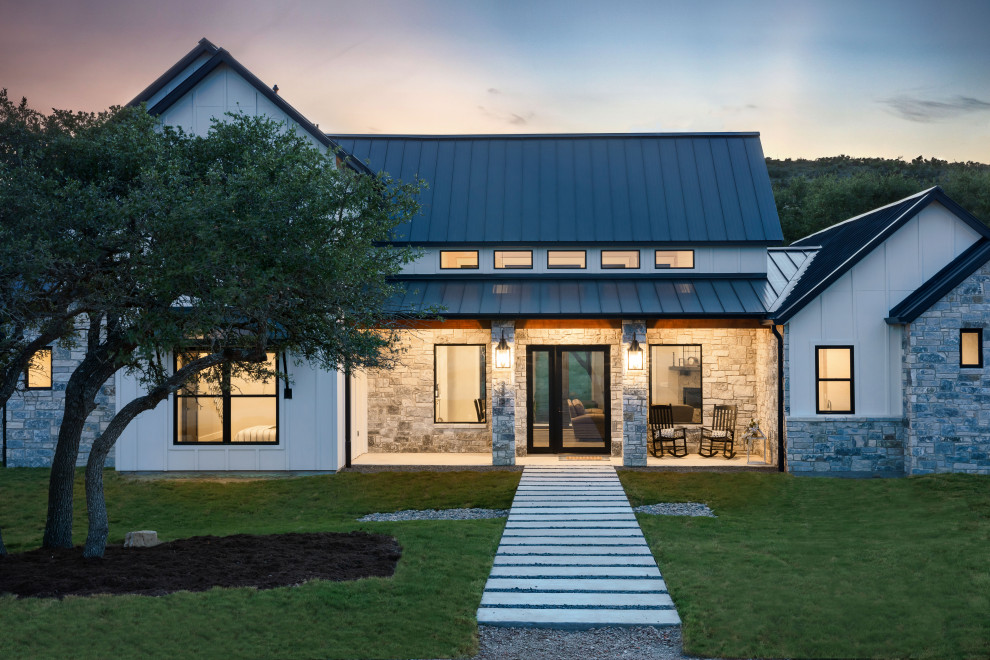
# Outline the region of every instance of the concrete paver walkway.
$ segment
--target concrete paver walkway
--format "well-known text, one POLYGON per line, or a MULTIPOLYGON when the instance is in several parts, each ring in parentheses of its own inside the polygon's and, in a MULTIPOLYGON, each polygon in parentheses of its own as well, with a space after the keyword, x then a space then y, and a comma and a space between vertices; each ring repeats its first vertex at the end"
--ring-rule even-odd
POLYGON ((525 466, 477 615, 481 625, 559 628, 586 628, 602 626, 680 626, 680 619, 615 472, 610 465, 556 466, 525 466))

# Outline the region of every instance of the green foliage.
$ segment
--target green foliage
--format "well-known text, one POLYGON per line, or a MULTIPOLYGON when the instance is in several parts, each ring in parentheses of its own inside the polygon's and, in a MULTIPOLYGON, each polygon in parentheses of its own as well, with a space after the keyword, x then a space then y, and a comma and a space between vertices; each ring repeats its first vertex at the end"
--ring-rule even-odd
MULTIPOLYGON (((211 534, 362 530, 396 536, 403 552, 393 578, 372 578, 347 582, 312 581, 298 586, 262 591, 246 588, 177 593, 161 597, 129 596, 70 597, 63 600, 0 598, 0 628, 4 630, 2 647, 4 659, 51 657, 105 658, 116 655, 156 658, 427 658, 471 656, 477 649, 475 616, 505 520, 357 523, 355 518, 368 513, 408 508, 509 507, 519 479, 519 472, 397 472, 368 474, 350 473, 279 479, 133 479, 107 470, 105 477, 116 544, 129 529, 155 529, 165 540, 211 534)), ((0 472, 0 515, 11 523, 5 529, 15 552, 36 547, 41 537, 47 469, 10 469, 0 472)), ((75 487, 82 493, 81 473, 75 487)))
POLYGON ((926 160, 920 157, 908 162, 897 159, 857 158, 841 156, 814 160, 766 159, 786 244, 834 224, 904 198, 936 185, 940 185, 951 198, 984 222, 990 224, 990 165, 975 163, 950 163, 933 158, 926 160))
POLYGON ((686 653, 710 657, 785 657, 794 658, 851 657, 973 658, 990 656, 990 504, 990 476, 942 475, 915 478, 856 480, 765 474, 619 472, 633 505, 670 501, 701 501, 711 506, 718 518, 684 518, 641 515, 637 516, 682 618, 686 653))

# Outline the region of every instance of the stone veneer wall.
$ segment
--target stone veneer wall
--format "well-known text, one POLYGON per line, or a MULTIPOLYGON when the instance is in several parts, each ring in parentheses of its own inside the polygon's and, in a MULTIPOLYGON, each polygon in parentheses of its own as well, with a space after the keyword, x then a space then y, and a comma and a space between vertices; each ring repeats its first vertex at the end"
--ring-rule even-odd
MULTIPOLYGON (((511 366, 507 369, 493 369, 491 394, 492 404, 492 465, 514 465, 517 442, 516 435, 516 406, 518 385, 515 378, 515 369, 511 366)), ((490 349, 494 366, 495 350, 503 337, 510 348, 512 360, 516 359, 515 344, 515 321, 493 321, 492 325, 490 349)), ((525 400, 524 390, 519 396, 525 400)), ((521 441, 525 444, 526 440, 524 436, 521 441)))
MULTIPOLYGON (((55 345, 52 356, 52 388, 48 390, 22 390, 15 393, 8 402, 6 412, 7 444, 7 465, 11 467, 46 467, 51 465, 64 410, 65 388, 72 373, 84 357, 85 350, 64 348, 55 345)), ((104 384, 96 398, 97 407, 89 416, 84 426, 77 463, 80 467, 86 464, 91 444, 107 426, 114 414, 114 381, 112 378, 104 384)), ((114 467, 114 455, 112 451, 107 460, 106 467, 114 467)))
POLYGON ((907 434, 906 471, 911 474, 938 472, 958 472, 990 474, 990 355, 987 348, 990 337, 986 327, 990 312, 990 264, 985 264, 914 321, 906 330, 904 356, 905 409, 909 424, 907 434), (983 368, 960 368, 960 328, 984 328, 983 368))
POLYGON ((388 453, 415 452, 490 452, 492 447, 491 413, 485 424, 434 423, 434 344, 483 344, 486 351, 486 390, 487 410, 492 411, 491 393, 492 387, 492 357, 491 332, 487 329, 417 329, 400 331, 399 348, 401 352, 399 362, 393 370, 369 370, 367 383, 368 451, 388 453))
MULTIPOLYGON (((765 433, 776 424, 776 367, 766 358, 766 336, 770 331, 762 328, 650 328, 647 333, 647 344, 700 344, 702 348, 702 390, 703 412, 702 424, 711 424, 713 405, 735 405, 737 409, 736 432, 736 451, 745 453, 745 444, 741 441, 746 428, 752 419, 757 419, 765 433)), ((689 433, 689 451, 697 442, 697 433, 689 433)), ((772 356, 775 362, 775 345, 772 356)), ((771 334, 770 340, 775 341, 771 334)))
POLYGON ((906 431, 904 420, 900 418, 865 418, 849 416, 830 416, 809 418, 787 418, 787 470, 796 473, 817 472, 821 473, 846 474, 873 473, 879 475, 901 475, 904 471, 904 446, 906 431))
POLYGON ((526 347, 530 345, 610 345, 610 378, 611 452, 614 457, 622 454, 622 435, 623 357, 621 349, 621 330, 617 328, 524 328, 516 327, 514 335, 515 339, 514 353, 515 381, 518 391, 524 394, 515 398, 515 449, 517 457, 527 455, 527 416, 525 391, 527 374, 526 347))
POLYGON ((756 347, 755 381, 756 407, 761 431, 767 436, 766 453, 763 458, 767 464, 778 465, 778 416, 777 412, 778 384, 777 339, 769 328, 755 331, 754 339, 756 347))

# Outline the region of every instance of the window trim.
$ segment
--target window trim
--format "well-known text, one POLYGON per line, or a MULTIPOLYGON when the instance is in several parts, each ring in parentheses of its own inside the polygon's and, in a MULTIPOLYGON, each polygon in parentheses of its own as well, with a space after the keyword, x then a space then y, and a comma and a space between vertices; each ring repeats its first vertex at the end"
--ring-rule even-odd
POLYGON ((547 269, 576 270, 587 270, 587 250, 552 249, 554 250, 547 249, 547 269), (583 254, 583 266, 573 266, 551 265, 550 262, 550 255, 554 252, 572 252, 577 253, 579 252, 583 254))
POLYGON ((855 362, 853 345, 816 345, 814 354, 815 370, 815 376, 814 389, 816 405, 816 414, 827 415, 855 415, 855 373, 854 368, 855 362), (820 368, 819 351, 825 349, 849 349, 849 378, 820 378, 820 368), (819 386, 820 382, 850 382, 850 407, 848 411, 825 410, 821 409, 820 392, 819 386))
POLYGON ((695 249, 655 249, 654 254, 654 266, 655 270, 692 270, 696 268, 695 249), (662 252, 683 252, 690 253, 691 257, 691 267, 679 266, 661 266, 656 263, 657 256, 662 252))
POLYGON ((960 368, 967 369, 982 369, 984 365, 983 352, 983 328, 960 328, 960 339, 959 362, 960 368), (978 359, 977 363, 963 363, 963 357, 962 338, 964 334, 977 334, 977 347, 978 359))
MULTIPOLYGON (((281 404, 279 393, 279 379, 275 377, 275 395, 232 395, 229 391, 221 393, 224 419, 222 433, 223 437, 220 441, 204 442, 183 442, 179 440, 178 406, 180 398, 218 398, 214 396, 202 395, 180 395, 181 388, 172 395, 172 406, 173 446, 180 447, 218 446, 231 447, 251 446, 256 447, 273 447, 282 445, 280 412, 281 404), (275 398, 275 442, 250 441, 246 442, 233 442, 230 432, 231 404, 231 397, 242 398, 275 398)), ((230 379, 229 363, 223 363, 223 378, 230 379)), ((173 374, 178 369, 178 353, 173 353, 173 374)), ((276 366, 280 355, 276 352, 276 366)))
POLYGON ((439 264, 440 270, 476 270, 480 268, 480 257, 479 250, 439 250, 439 264), (451 267, 447 267, 443 266, 443 255, 446 253, 474 253, 475 257, 475 266, 451 267))
POLYGON ((488 344, 480 343, 434 343, 433 360, 433 383, 434 387, 433 418, 434 424, 453 425, 487 426, 491 416, 490 406, 488 404, 489 397, 488 388, 488 355, 487 350, 488 344), (472 346, 481 348, 482 382, 482 388, 486 404, 485 417, 483 421, 468 422, 464 421, 438 421, 437 416, 438 385, 437 378, 437 347, 453 347, 455 346, 472 346))
POLYGON ((52 390, 54 382, 54 376, 53 365, 54 353, 52 345, 37 349, 32 355, 24 369, 24 386, 25 390, 39 391, 52 390), (30 363, 38 353, 47 352, 48 356, 48 363, 49 385, 45 386, 34 386, 30 384, 30 363))
POLYGON ((534 261, 533 251, 532 249, 526 250, 493 250, 493 269, 498 270, 532 270, 534 261), (530 266, 507 266, 497 267, 497 255, 501 252, 528 252, 530 259, 530 266))
POLYGON ((603 250, 600 251, 600 269, 607 269, 630 270, 638 270, 641 266, 641 255, 640 250, 636 249, 624 250, 603 250), (635 253, 636 257, 636 266, 611 265, 606 265, 604 262, 606 253, 635 253))
POLYGON ((652 350, 654 346, 661 347, 698 347, 699 351, 699 388, 701 391, 701 403, 700 407, 701 415, 701 422, 687 425, 695 428, 704 425, 704 404, 705 398, 703 392, 704 372, 703 368, 704 360, 704 344, 700 343, 693 343, 687 344, 679 343, 675 344, 661 343, 648 343, 649 353, 649 360, 648 364, 644 364, 644 368, 647 369, 648 377, 648 400, 647 411, 650 405, 654 405, 652 395, 653 380, 652 377, 653 372, 652 367, 652 350))

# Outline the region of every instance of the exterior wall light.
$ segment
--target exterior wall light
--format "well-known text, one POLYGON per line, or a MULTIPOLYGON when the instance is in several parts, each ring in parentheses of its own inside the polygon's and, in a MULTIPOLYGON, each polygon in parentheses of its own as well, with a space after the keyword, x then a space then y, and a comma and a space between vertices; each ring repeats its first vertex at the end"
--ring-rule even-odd
POLYGON ((496 347, 495 354, 495 368, 500 369, 507 369, 511 368, 511 353, 510 348, 507 343, 504 336, 504 330, 503 328, 500 341, 496 347))
POLYGON ((643 370, 643 350, 635 337, 634 338, 628 350, 628 370, 643 370))

